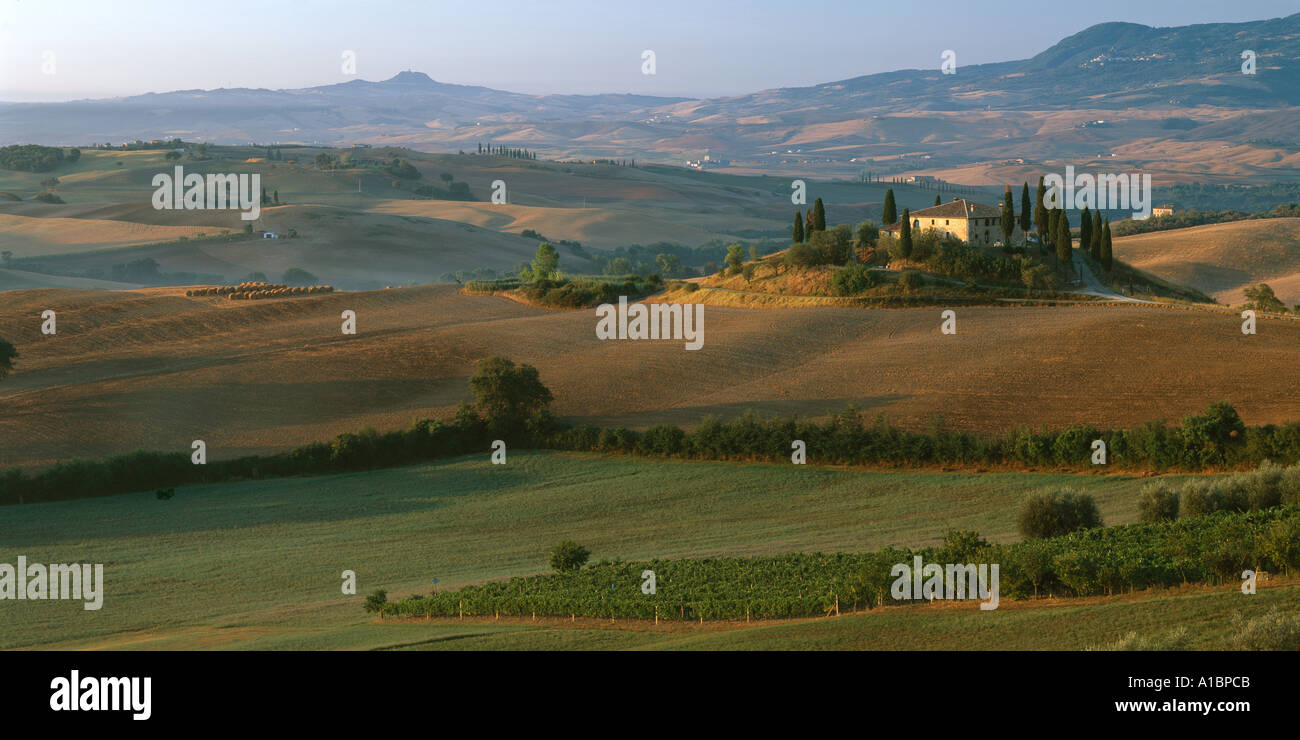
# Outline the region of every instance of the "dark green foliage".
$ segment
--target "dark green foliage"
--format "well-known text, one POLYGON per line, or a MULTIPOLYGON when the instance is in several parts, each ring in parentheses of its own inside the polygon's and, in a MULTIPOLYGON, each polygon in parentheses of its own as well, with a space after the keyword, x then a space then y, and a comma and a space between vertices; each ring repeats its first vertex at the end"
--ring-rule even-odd
POLYGON ((1069 489, 1064 489, 1055 492, 1035 494, 1025 500, 1018 517, 1018 530, 1027 539, 1062 536, 1076 530, 1102 527, 1099 510, 1092 496, 1069 489))
POLYGON ((877 272, 870 270, 867 266, 859 264, 853 264, 838 270, 832 275, 832 289, 837 296, 849 296, 856 295, 876 286, 880 282, 877 272))
POLYGON ((1256 311, 1278 313, 1286 313, 1287 309, 1284 303, 1277 298, 1272 288, 1264 282, 1254 286, 1249 286, 1244 289, 1244 296, 1246 300, 1245 306, 1256 311))
POLYGON ((281 278, 281 282, 290 286, 310 286, 319 284, 319 280, 315 275, 303 269, 294 267, 285 271, 281 278))
POLYGON ((1179 493, 1165 482, 1157 482, 1146 485, 1140 490, 1137 503, 1140 522, 1157 522, 1177 519, 1179 512, 1179 493))
POLYGON ((825 231, 827 227, 826 222, 825 208, 821 198, 819 197, 815 199, 813 210, 813 223, 815 231, 825 231))
POLYGON ((1030 198, 1027 181, 1022 184, 1021 201, 1021 210, 1019 216, 1019 225, 1023 234, 1027 236, 1032 226, 1033 208, 1030 198))
POLYGON ((802 554, 746 558, 731 557, 601 563, 583 569, 487 583, 384 605, 384 615, 409 617, 501 614, 521 616, 532 614, 569 617, 678 620, 811 617, 841 611, 926 601, 895 601, 891 595, 892 568, 920 556, 925 563, 999 563, 1000 598, 1021 599, 1042 595, 1088 596, 1189 583, 1235 583, 1245 568, 1281 571, 1296 567, 1300 552, 1277 548, 1299 538, 1300 509, 1273 509, 1268 511, 1212 515, 1158 522, 1078 530, 1065 535, 1002 545, 990 544, 974 532, 948 532, 942 545, 917 550, 889 548, 867 553, 802 554), (657 593, 648 596, 639 590, 644 569, 656 573, 657 593))
POLYGON ((900 251, 901 256, 905 259, 910 258, 913 248, 913 241, 912 228, 909 209, 905 208, 903 212, 899 233, 900 251))
POLYGON ((588 549, 570 540, 565 540, 556 544, 551 551, 549 561, 551 568, 559 572, 579 571, 591 556, 588 549))
POLYGON ((1108 218, 1103 225, 1102 240, 1100 246, 1100 262, 1105 271, 1110 272, 1113 267, 1112 238, 1111 227, 1108 218))
POLYGON ((792 233, 792 243, 798 244, 803 243, 805 238, 804 233, 804 218, 800 212, 796 210, 794 217, 792 233))
POLYGON ((523 425, 542 415, 553 398, 548 388, 541 383, 537 369, 529 364, 516 365, 508 358, 493 356, 480 361, 469 383, 476 400, 477 408, 483 412, 489 422, 494 424, 523 425))
POLYGON ((18 353, 12 344, 0 337, 0 379, 4 379, 12 370, 13 365, 12 360, 18 357, 18 353))
POLYGON ((65 155, 62 149, 30 144, 0 147, 0 168, 4 169, 33 172, 43 172, 55 169, 63 163, 65 155))
POLYGON ((899 276, 899 285, 905 290, 909 292, 914 292, 920 289, 924 285, 924 280, 920 272, 915 270, 906 270, 899 276))
POLYGON ((884 198, 882 216, 882 222, 887 226, 898 222, 898 216, 894 193, 892 188, 887 190, 884 198))
POLYGON ((363 609, 369 613, 373 613, 383 611, 388 602, 386 589, 377 589, 365 598, 363 609))

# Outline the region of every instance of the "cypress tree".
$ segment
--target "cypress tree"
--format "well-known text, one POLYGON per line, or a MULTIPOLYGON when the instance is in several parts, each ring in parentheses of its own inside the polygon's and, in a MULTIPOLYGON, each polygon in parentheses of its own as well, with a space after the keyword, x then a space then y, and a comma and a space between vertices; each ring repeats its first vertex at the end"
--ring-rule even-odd
POLYGON ((1019 225, 1023 233, 1027 236, 1031 227, 1032 209, 1027 182, 1024 182, 1022 187, 1021 200, 1021 211, 1019 217, 1019 225))
POLYGON ((815 223, 813 211, 810 207, 806 213, 805 226, 804 231, 805 241, 811 238, 812 235, 815 230, 815 223))
POLYGON ((1057 217, 1057 236, 1055 240, 1056 253, 1059 261, 1067 265, 1071 263, 1072 257, 1072 247, 1068 214, 1062 209, 1053 209, 1059 214, 1057 217))
POLYGON ((792 236, 793 243, 799 244, 804 242, 803 216, 797 208, 794 216, 792 236))
POLYGON ((1040 243, 1044 244, 1050 241, 1051 235, 1048 229, 1049 225, 1049 214, 1044 205, 1044 201, 1046 190, 1043 177, 1041 176, 1037 187, 1034 214, 1034 224, 1039 237, 1040 243))
POLYGON ((1100 211, 1093 212, 1093 224, 1090 231, 1091 237, 1091 241, 1088 247, 1094 259, 1100 263, 1102 256, 1103 226, 1100 211))
POLYGON ((886 191, 883 207, 882 220, 885 225, 892 225, 898 221, 898 217, 894 194, 892 188, 886 191))
POLYGON ((1101 256, 1100 261, 1104 270, 1109 273, 1112 270, 1113 260, 1110 223, 1108 217, 1103 227, 1103 233, 1100 250, 1101 256))
POLYGON ((913 245, 909 209, 904 208, 902 216, 902 222, 900 228, 900 252, 904 259, 909 259, 913 249, 913 245))
POLYGON ((813 210, 814 228, 819 231, 826 231, 826 219, 824 206, 821 197, 815 199, 813 210))
POLYGON ((1008 185, 1003 195, 1004 196, 1000 221, 1001 230, 1004 237, 1003 242, 1004 246, 1011 247, 1011 238, 1015 228, 1015 216, 1013 202, 1013 196, 1008 185))
POLYGON ((1080 249, 1087 250, 1091 255, 1091 235, 1092 217, 1090 209, 1085 206, 1081 213, 1080 226, 1079 245, 1080 249))
POLYGON ((938 207, 941 203, 940 195, 936 194, 935 199, 934 205, 938 207))

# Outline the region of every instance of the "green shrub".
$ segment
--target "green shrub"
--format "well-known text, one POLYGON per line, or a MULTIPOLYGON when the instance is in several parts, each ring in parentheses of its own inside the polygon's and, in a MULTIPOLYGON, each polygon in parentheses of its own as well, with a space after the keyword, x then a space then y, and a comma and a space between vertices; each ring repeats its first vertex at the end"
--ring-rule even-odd
POLYGON ((1274 607, 1269 613, 1246 621, 1239 613, 1234 617, 1233 634, 1229 642, 1230 646, 1239 650, 1264 651, 1300 651, 1300 614, 1283 613, 1274 607))
POLYGON ((924 280, 920 272, 915 270, 906 270, 901 275, 899 279, 899 284, 906 292, 914 292, 923 286, 924 280))
POLYGON ((1020 533, 1027 539, 1060 536, 1079 529, 1088 529, 1102 526, 1102 521, 1095 501, 1091 495, 1080 493, 1071 489, 1062 489, 1056 492, 1033 494, 1023 502, 1019 516, 1018 525, 1020 533))
POLYGON ((1152 522, 1167 521, 1177 519, 1179 512, 1179 495, 1168 483, 1161 481, 1144 485, 1138 495, 1138 504, 1139 520, 1143 522, 1152 522))
POLYGON ((879 278, 876 272, 861 264, 854 264, 835 271, 832 276, 832 289, 835 295, 842 296, 849 296, 859 294, 879 284, 879 278))
POLYGON ((549 562, 553 569, 560 572, 579 570, 588 561, 590 554, 588 549, 570 540, 565 540, 556 544, 551 550, 549 562))
POLYGON ((1179 627, 1161 636, 1143 636, 1136 632, 1132 632, 1112 643, 1105 649, 1115 651, 1140 651, 1144 652, 1163 651, 1184 651, 1192 649, 1191 644, 1191 635, 1186 627, 1179 627))
POLYGON ((382 610, 387 603, 387 592, 383 589, 378 589, 366 597, 363 608, 368 612, 378 612, 382 610))

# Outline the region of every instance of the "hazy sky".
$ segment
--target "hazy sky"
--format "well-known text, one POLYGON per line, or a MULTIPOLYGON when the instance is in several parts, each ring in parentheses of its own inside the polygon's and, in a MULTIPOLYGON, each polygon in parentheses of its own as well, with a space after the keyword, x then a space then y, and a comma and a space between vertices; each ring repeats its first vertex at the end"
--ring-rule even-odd
POLYGON ((62 100, 198 88, 235 87, 293 88, 347 81, 340 64, 345 49, 355 51, 357 77, 378 81, 410 67, 441 81, 533 93, 637 93, 692 96, 730 95, 775 87, 806 85, 896 69, 937 67, 943 49, 955 50, 959 65, 1026 58, 1097 22, 1125 21, 1162 26, 1269 19, 1300 11, 1299 0, 1200 1, 1196 0, 991 0, 789 1, 712 2, 708 0, 547 0, 408 0, 308 1, 0 0, 0 100, 62 100), (641 74, 641 54, 648 48, 656 53, 656 75, 641 74), (919 25, 941 20, 942 29, 920 32, 919 25))

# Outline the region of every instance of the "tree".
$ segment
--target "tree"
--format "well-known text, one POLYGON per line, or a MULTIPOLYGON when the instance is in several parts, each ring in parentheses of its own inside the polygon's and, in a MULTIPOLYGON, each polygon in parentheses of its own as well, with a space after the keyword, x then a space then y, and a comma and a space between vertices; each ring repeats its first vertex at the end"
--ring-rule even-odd
POLYGON ((904 208, 902 216, 902 222, 900 228, 900 254, 905 260, 911 256, 913 249, 913 243, 910 219, 910 209, 904 208))
POLYGON ((1108 217, 1103 227, 1103 233, 1101 245, 1101 257, 1100 261, 1104 270, 1109 273, 1112 269, 1113 263, 1111 236, 1111 229, 1108 217))
POLYGON ((728 245, 726 256, 724 262, 727 267, 727 275, 733 275, 737 274, 742 271, 744 262, 743 247, 739 244, 728 245))
POLYGON ((1015 216, 1013 202, 1013 196, 1008 185, 1005 191, 1000 221, 1001 230, 1004 238, 1003 242, 1005 246, 1011 246, 1011 240, 1015 227, 1015 216))
POLYGON ((1094 259, 1099 263, 1102 261, 1102 250, 1103 232, 1102 219, 1100 210, 1093 211, 1093 222, 1090 232, 1090 238, 1091 240, 1087 246, 1094 259))
POLYGON ((558 266, 558 252, 549 242, 541 242, 538 247, 531 267, 532 277, 534 281, 553 278, 558 266))
POLYGON ((815 231, 826 231, 826 218, 824 205, 821 198, 819 197, 815 199, 813 210, 813 217, 815 231))
POLYGON ((1245 287, 1244 294, 1247 307, 1254 310, 1267 312, 1282 313, 1286 312, 1285 304, 1277 298, 1272 288, 1267 284, 1262 283, 1258 285, 1245 287))
POLYGON ((12 370, 12 360, 18 356, 16 349, 8 342, 0 337, 0 379, 5 378, 12 370))
POLYGON ((898 217, 894 194, 892 188, 886 190, 883 207, 882 220, 885 225, 892 225, 898 221, 898 217))
POLYGON ((565 540, 556 544, 551 550, 549 564, 554 570, 562 572, 579 570, 589 559, 590 553, 588 549, 570 540, 565 540))
POLYGON ((1089 208, 1085 206, 1081 213, 1080 222, 1079 248, 1090 252, 1091 238, 1092 216, 1089 208))
POLYGON ((1034 224, 1039 238, 1040 244, 1046 244, 1050 239, 1050 234, 1048 230, 1049 222, 1049 214, 1044 204, 1046 190, 1043 177, 1041 176, 1037 187, 1034 214, 1034 224))
POLYGON ((1064 209, 1055 209, 1058 214, 1057 219, 1057 232, 1053 240, 1058 260, 1063 264, 1068 265, 1072 260, 1072 243, 1068 215, 1064 209))
POLYGON ((1019 225, 1023 234, 1028 235, 1031 227, 1032 214, 1032 210, 1027 181, 1022 184, 1021 203, 1021 211, 1019 215, 1019 225))
POLYGON ((280 204, 278 193, 278 189, 273 191, 273 201, 276 206, 280 204))
POLYGON ((381 611, 387 603, 387 592, 383 589, 379 589, 366 596, 363 607, 366 612, 372 613, 381 611))
POLYGON ((940 195, 936 194, 935 199, 934 206, 938 206, 941 204, 941 200, 940 195))
POLYGON ((806 241, 810 239, 816 230, 813 210, 810 208, 806 213, 804 233, 806 241))
POLYGON ((1018 527, 1021 534, 1027 539, 1061 536, 1080 529, 1090 529, 1102 526, 1102 519, 1094 498, 1090 495, 1077 492, 1071 489, 1062 489, 1058 492, 1033 494, 1023 503, 1018 519, 1018 527))
POLYGON ((865 250, 876 247, 879 236, 879 227, 874 221, 863 221, 858 225, 855 240, 855 248, 864 250, 864 260, 866 257, 865 250))
POLYGON ((313 274, 301 268, 293 267, 286 270, 281 277, 281 282, 287 285, 294 286, 302 286, 315 285, 319 284, 319 279, 313 274))
POLYGON ((655 260, 656 266, 660 269, 660 274, 664 277, 672 277, 676 276, 680 273, 682 266, 679 258, 675 255, 665 253, 661 253, 656 256, 655 260))
POLYGON ((793 225, 792 236, 792 243, 803 243, 805 239, 804 230, 804 219, 802 213, 796 208, 793 225))
POLYGON ((441 180, 446 183, 450 183, 454 180, 454 176, 452 174, 447 172, 444 172, 439 175, 441 180))
POLYGON ((527 421, 542 413, 553 399, 551 392, 540 381, 537 369, 529 364, 516 365, 509 359, 499 356, 491 356, 479 362, 475 373, 470 380, 470 388, 475 397, 477 406, 488 419, 515 424, 527 421))

